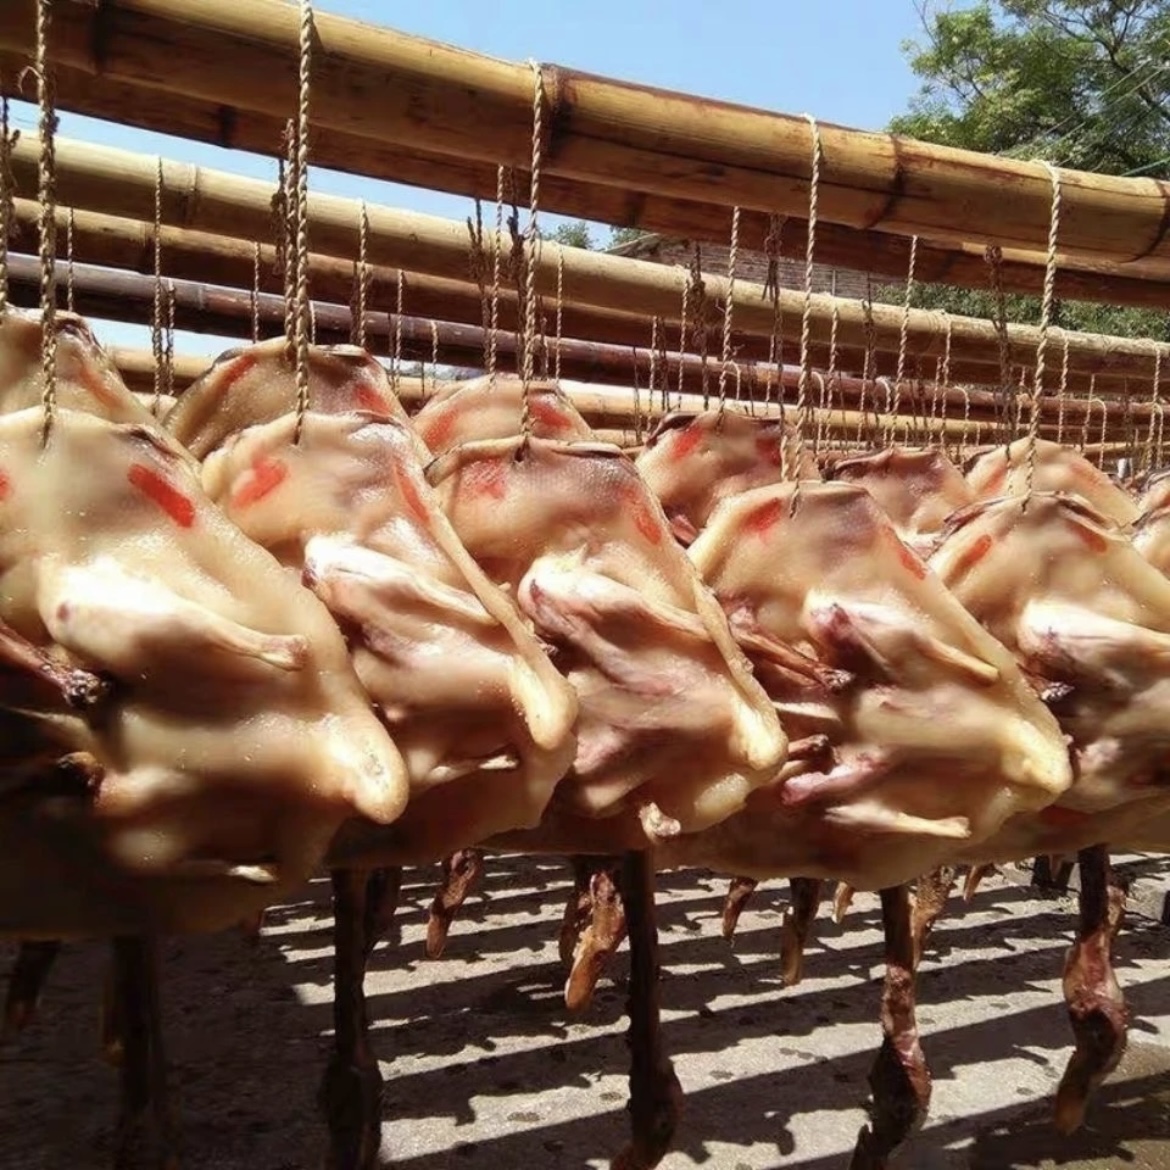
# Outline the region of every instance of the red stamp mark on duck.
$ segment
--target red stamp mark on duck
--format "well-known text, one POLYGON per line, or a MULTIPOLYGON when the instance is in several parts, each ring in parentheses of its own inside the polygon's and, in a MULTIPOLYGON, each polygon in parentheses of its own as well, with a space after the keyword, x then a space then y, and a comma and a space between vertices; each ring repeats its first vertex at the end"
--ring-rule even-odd
POLYGON ((163 510, 179 527, 188 528, 193 525, 195 517, 195 506, 193 502, 153 469, 143 464, 135 463, 130 466, 127 475, 128 481, 163 510))
POLYGON ((234 507, 244 508, 256 503, 267 496, 279 486, 288 477, 288 466, 282 461, 268 456, 260 455, 254 459, 248 476, 238 489, 232 495, 231 502, 234 507))

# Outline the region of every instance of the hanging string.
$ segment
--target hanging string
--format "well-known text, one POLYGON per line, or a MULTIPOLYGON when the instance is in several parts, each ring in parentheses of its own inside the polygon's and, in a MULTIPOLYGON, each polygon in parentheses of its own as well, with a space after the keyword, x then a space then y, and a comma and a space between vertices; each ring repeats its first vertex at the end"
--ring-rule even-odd
POLYGON ((1136 465, 1137 451, 1137 439, 1133 400, 1130 392, 1129 379, 1125 378, 1123 382, 1123 424, 1125 457, 1132 463, 1136 465))
MULTIPOLYGON (((439 350, 440 346, 437 320, 431 317, 430 326, 432 342, 432 377, 433 389, 437 391, 438 383, 439 350)), ((425 377, 424 379, 424 389, 425 387, 425 377)))
POLYGON ((1090 374, 1089 389, 1086 402, 1086 410, 1083 422, 1080 446, 1082 453, 1086 452, 1089 444, 1089 428, 1091 424, 1092 408, 1094 402, 1099 400, 1095 398, 1095 374, 1090 374))
POLYGON ((12 138, 10 132, 10 118, 9 99, 4 95, 0 100, 0 315, 4 314, 8 306, 9 282, 8 252, 13 210, 14 179, 11 170, 11 156, 12 138))
POLYGON ((1063 353, 1060 382, 1058 393, 1058 417, 1056 442, 1063 443, 1064 438, 1065 416, 1067 398, 1067 389, 1070 359, 1069 354, 1069 337, 1067 331, 1061 329, 1063 353))
MULTIPOLYGON (((843 434, 846 426, 845 405, 840 375, 838 371, 839 357, 839 345, 840 303, 838 299, 834 298, 832 309, 828 374, 829 382, 829 409, 831 413, 834 391, 835 391, 841 417, 841 429, 843 434)), ((828 428, 828 419, 824 426, 828 428)))
POLYGON ((153 290, 151 336, 154 365, 153 395, 153 412, 156 417, 160 416, 162 394, 164 347, 163 338, 164 296, 162 276, 161 244, 163 174, 163 161, 160 155, 156 160, 156 169, 154 193, 154 216, 152 228, 153 266, 153 290))
POLYGON ((397 273, 395 314, 394 318, 391 369, 391 379, 392 389, 397 395, 401 376, 404 302, 404 296, 406 284, 406 277, 404 272, 400 267, 397 273))
POLYGON ((898 420, 900 412, 902 387, 905 371, 908 343, 910 317, 914 287, 918 244, 918 236, 914 235, 911 241, 901 320, 899 344, 895 380, 893 411, 888 421, 887 446, 896 443, 898 420))
POLYGON ((787 217, 772 212, 769 216, 768 228, 764 241, 764 253, 767 263, 764 287, 765 295, 772 297, 778 296, 781 285, 780 263, 782 256, 782 233, 787 217))
MULTIPOLYGON (((807 425, 809 387, 811 366, 811 324, 816 232, 819 206, 819 187, 823 152, 819 126, 814 116, 805 114, 810 126, 812 149, 809 194, 809 208, 807 232, 800 348, 800 365, 794 450, 798 462, 792 469, 782 467, 782 477, 788 479, 790 470, 795 478, 799 479, 799 455, 807 425)), ((791 510, 795 511, 798 494, 794 492, 791 502, 791 510)))
POLYGON ((826 416, 826 408, 828 385, 824 376, 818 371, 814 370, 811 375, 817 386, 817 408, 811 408, 813 415, 813 452, 814 457, 819 454, 825 429, 827 425, 826 416))
MULTIPOLYGON (((173 281, 168 281, 166 287, 166 315, 163 352, 164 392, 168 397, 174 396, 174 354, 175 308, 176 295, 173 281)), ((161 409, 156 409, 156 417, 161 417, 161 409)))
POLYGON ((261 275, 261 246, 258 240, 253 242, 253 261, 252 284, 250 296, 251 326, 251 335, 253 344, 258 344, 260 339, 260 321, 259 306, 261 275))
POLYGON ((368 258, 369 217, 366 203, 363 199, 360 204, 359 225, 359 250, 354 275, 354 302, 351 312, 351 343, 360 348, 366 349, 367 330, 366 321, 368 302, 370 272, 368 258))
MULTIPOLYGON (((748 384, 746 396, 749 411, 754 417, 761 406, 761 401, 759 395, 759 377, 757 363, 753 360, 748 362, 748 384)), ((769 413, 765 407, 762 412, 765 416, 769 413)))
MULTIPOLYGON (((970 430, 970 390, 966 387, 959 387, 964 401, 962 433, 956 445, 958 457, 961 462, 968 444, 968 437, 970 430)), ((978 446, 979 432, 977 431, 972 445, 978 446)))
POLYGON ((943 359, 940 355, 935 361, 935 368, 933 385, 923 429, 923 443, 929 446, 937 442, 939 421, 939 405, 942 394, 942 371, 943 359))
POLYGON ((1058 238, 1062 204, 1061 173, 1057 167, 1046 163, 1052 182, 1052 199, 1046 261, 1036 355, 1035 376, 1030 405, 1027 441, 1027 465, 1025 483, 1024 508, 1032 492, 1035 474, 1036 452, 1039 433, 1040 401, 1043 393, 1049 333, 1055 293, 1058 238))
MULTIPOLYGON (((649 411, 653 411, 655 391, 659 388, 659 370, 658 353, 660 326, 660 319, 657 315, 652 318, 649 366, 649 411)), ((662 410, 664 414, 667 410, 666 393, 664 380, 662 390, 662 410)))
POLYGON ((773 313, 769 342, 768 358, 769 372, 766 387, 765 401, 770 404, 773 384, 773 374, 775 374, 780 417, 783 424, 784 408, 782 377, 783 353, 781 291, 782 231, 787 218, 773 213, 769 218, 769 225, 764 244, 767 267, 764 294, 770 298, 773 313))
POLYGON ((1164 467, 1164 405, 1161 401, 1157 401, 1154 405, 1158 418, 1158 435, 1155 453, 1158 468, 1164 467))
POLYGON ((494 376, 497 367, 500 293, 502 257, 502 245, 504 222, 504 190, 505 170, 504 166, 497 166, 497 173, 495 231, 493 236, 492 259, 492 279, 490 301, 490 322, 487 361, 487 372, 489 376, 494 376))
POLYGON ((889 378, 885 376, 880 376, 876 378, 876 386, 882 387, 885 392, 885 399, 883 407, 883 414, 888 416, 892 409, 894 399, 895 391, 889 378))
POLYGON ((863 330, 865 342, 859 417, 856 438, 857 445, 861 445, 864 440, 864 433, 868 420, 868 406, 867 402, 868 392, 872 382, 872 375, 876 346, 876 330, 873 314, 872 281, 870 276, 867 272, 865 295, 862 303, 863 317, 863 330))
POLYGON ((469 215, 466 220, 469 237, 469 275, 476 285, 480 300, 481 322, 483 341, 483 363, 486 370, 488 355, 490 318, 487 285, 487 258, 484 243, 482 204, 478 196, 474 201, 475 214, 474 220, 469 215))
POLYGON ((1149 426, 1147 437, 1144 461, 1145 471, 1152 472, 1155 468, 1155 448, 1154 444, 1155 426, 1155 408, 1159 407, 1161 401, 1160 390, 1162 363, 1162 347, 1154 342, 1154 367, 1149 426))
POLYGON ((1026 366, 1020 365, 1018 376, 1013 395, 1013 434, 1019 434, 1023 425, 1023 419, 1024 401, 1027 396, 1027 384, 1028 372, 1026 366))
POLYGON ((66 271, 66 308, 69 313, 75 313, 74 264, 74 250, 75 216, 73 207, 69 207, 67 214, 66 229, 66 252, 67 256, 66 271))
POLYGON ((534 76, 532 115, 533 119, 529 214, 527 238, 524 303, 524 342, 522 360, 522 379, 523 387, 521 433, 526 437, 531 434, 530 386, 533 376, 533 366, 536 342, 536 314, 537 308, 536 277, 540 248, 540 233, 538 219, 543 141, 543 109, 544 97, 542 72, 539 64, 530 59, 529 64, 534 76))
MULTIPOLYGON (((684 390, 684 381, 686 362, 687 345, 688 315, 691 284, 689 271, 687 271, 681 294, 679 362, 677 388, 680 401, 680 406, 684 390)), ((668 372, 664 376, 664 385, 668 380, 668 372)), ((664 401, 664 407, 668 407, 664 401)))
POLYGON ((561 366, 563 327, 564 273, 564 246, 558 244, 557 251, 556 300, 554 377, 558 385, 561 378, 561 366))
POLYGON ((295 327, 297 404, 293 443, 299 444, 304 420, 310 404, 309 365, 310 325, 311 304, 309 295, 308 180, 308 148, 311 76, 311 51, 314 32, 312 0, 300 0, 299 72, 296 147, 296 180, 294 190, 296 323, 295 327))
POLYGON ((284 302, 285 357, 290 369, 295 367, 296 344, 295 325, 295 265, 292 259, 292 245, 290 223, 293 213, 292 185, 295 180, 296 158, 296 122, 290 119, 285 126, 284 155, 278 159, 278 177, 277 190, 273 199, 273 210, 276 221, 275 232, 277 265, 282 281, 284 302))
POLYGON ((1104 400, 1100 400, 1101 409, 1100 452, 1100 463, 1102 467, 1104 466, 1105 452, 1105 446, 1107 438, 1107 433, 1108 415, 1107 406, 1104 400))
POLYGON ((52 0, 38 0, 36 23, 36 44, 35 67, 38 96, 40 147, 38 171, 39 225, 40 297, 42 315, 42 403, 43 413, 42 446, 49 440, 56 408, 56 289, 55 284, 56 204, 55 136, 57 125, 53 87, 48 64, 48 44, 51 21, 52 0))
POLYGON ((633 398, 633 424, 635 443, 640 445, 642 441, 642 417, 638 376, 637 347, 631 347, 631 374, 633 398))
POLYGON ((737 205, 732 211, 726 294, 723 317, 723 325, 721 355, 721 366, 718 387, 720 411, 724 410, 732 340, 732 334, 740 221, 740 209, 737 205))
POLYGON ((709 406, 708 333, 708 307, 705 286, 702 275, 701 249, 696 241, 694 248, 690 276, 692 287, 691 294, 694 299, 694 322, 692 336, 699 353, 700 363, 701 392, 705 411, 709 406))
POLYGON ((944 312, 944 352, 941 360, 939 377, 940 387, 940 405, 937 412, 938 426, 935 432, 938 442, 942 444, 945 431, 945 423, 948 412, 946 407, 950 386, 950 370, 951 362, 953 322, 949 313, 944 312))
MULTIPOLYGON (((1007 327, 1006 300, 1002 278, 1002 249, 997 245, 989 245, 985 250, 985 260, 989 267, 991 285, 995 306, 995 316, 994 325, 997 336, 1001 395, 1007 396, 1010 380, 1010 347, 1007 327)), ((1008 422, 1008 416, 1005 402, 997 405, 997 418, 1006 433, 1008 422)))
MULTIPOLYGON (((912 439, 923 445, 929 444, 929 425, 927 397, 925 387, 926 378, 924 373, 926 360, 922 355, 916 355, 915 362, 912 417, 906 432, 908 442, 912 439)), ((937 360, 934 369, 937 377, 938 365, 937 360)))

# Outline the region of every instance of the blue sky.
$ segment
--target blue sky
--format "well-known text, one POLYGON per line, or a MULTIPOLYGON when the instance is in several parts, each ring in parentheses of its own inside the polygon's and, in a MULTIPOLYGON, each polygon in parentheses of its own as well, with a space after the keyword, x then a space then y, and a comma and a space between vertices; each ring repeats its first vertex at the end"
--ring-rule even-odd
MULTIPOLYGON (((315 9, 352 17, 512 60, 535 58, 617 78, 793 113, 811 113, 821 120, 864 129, 881 129, 891 116, 903 110, 918 87, 900 46, 919 33, 914 0, 594 0, 585 4, 560 0, 417 0, 412 4, 391 4, 381 0, 320 0, 315 9)), ((277 166, 270 160, 62 113, 59 133, 65 136, 274 180, 277 166)), ((310 188, 462 220, 471 209, 471 201, 438 193, 313 169, 310 188)), ((98 335, 109 345, 150 346, 147 329, 101 322, 98 335)), ((178 352, 215 354, 230 344, 222 339, 180 332, 175 339, 178 352)), ((33 109, 18 105, 13 110, 16 126, 35 129, 33 109)))

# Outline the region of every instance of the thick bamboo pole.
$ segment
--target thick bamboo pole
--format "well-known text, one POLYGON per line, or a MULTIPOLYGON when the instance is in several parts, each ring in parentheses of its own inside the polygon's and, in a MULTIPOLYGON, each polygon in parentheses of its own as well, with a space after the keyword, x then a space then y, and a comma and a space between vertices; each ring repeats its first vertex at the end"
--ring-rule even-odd
MULTIPOLYGON (((68 68, 58 68, 54 77, 59 108, 226 147, 269 155, 279 152, 284 119, 130 84, 68 68)), ((726 243, 730 234, 731 211, 724 206, 649 194, 544 173, 541 188, 541 207, 559 214, 706 242, 726 243)), ((491 163, 394 145, 338 131, 313 131, 309 152, 316 166, 496 202, 497 168, 491 163)), ((1060 298, 1156 308, 1168 307, 1170 263, 1145 260, 1127 264, 1123 275, 1108 264, 1062 253, 1055 294, 1060 298)), ((815 253, 820 262, 902 281, 908 269, 910 240, 903 236, 821 222, 818 227, 815 253)), ((982 247, 962 242, 945 243, 919 239, 915 267, 917 281, 981 289, 988 287, 988 270, 982 247)), ((1036 294, 1042 291, 1044 255, 1022 249, 1004 249, 999 275, 1006 292, 1036 294)), ((749 210, 741 213, 740 240, 742 248, 763 250, 770 226, 769 215, 749 210)), ((807 239, 807 221, 791 215, 782 223, 781 244, 784 255, 803 256, 807 239)), ((22 96, 17 80, 27 61, 19 54, 0 52, 0 90, 12 97, 22 96)), ((528 170, 511 171, 508 196, 524 207, 529 201, 528 170)))
MULTIPOLYGON (((563 293, 569 302, 678 321, 687 274, 681 269, 544 242, 537 256, 536 285, 542 296, 554 296, 558 282, 558 252, 563 258, 563 293)), ((190 165, 163 162, 162 222, 250 240, 273 238, 272 185, 190 165)), ((136 219, 153 219, 157 160, 132 153, 59 139, 56 151, 58 196, 63 204, 136 219)), ((474 258, 466 224, 370 204, 368 246, 369 262, 456 280, 467 279, 474 258)), ((1146 381, 1153 375, 1153 343, 1085 334, 1068 334, 1071 371, 1146 381)), ((358 251, 359 206, 356 201, 315 193, 309 197, 310 241, 315 251, 352 260, 358 251)), ((870 334, 862 302, 820 295, 813 297, 810 335, 814 345, 828 346, 836 322, 838 344, 847 349, 865 349, 870 334)), ((986 362, 998 351, 998 337, 991 322, 963 317, 951 317, 952 360, 986 362)), ((740 333, 768 337, 776 323, 772 307, 761 285, 736 281, 733 320, 740 333)), ((907 357, 937 358, 943 354, 946 331, 943 314, 912 309, 905 333, 907 357)), ((879 351, 898 352, 903 336, 902 310, 895 305, 873 305, 872 342, 879 351)), ((38 142, 23 135, 11 153, 17 194, 28 199, 37 189, 38 142)), ((1031 327, 1008 327, 1008 359, 1016 366, 1033 365, 1039 331, 1031 327)), ((797 332, 804 296, 790 289, 780 293, 781 318, 789 337, 797 332)), ((706 297, 722 303, 730 286, 724 277, 705 276, 706 297)))
MULTIPOLYGON (((806 119, 596 77, 550 64, 540 68, 547 113, 546 173, 674 197, 800 216, 808 207, 811 131, 806 119)), ((460 157, 524 167, 530 158, 534 80, 531 68, 323 13, 316 16, 312 115, 316 126, 460 157)), ((297 8, 275 0, 107 0, 98 7, 86 0, 56 0, 51 59, 84 71, 284 118, 296 108, 297 8)), ((828 222, 912 235, 1042 249, 1047 238, 1052 196, 1049 172, 1041 165, 824 125, 820 215, 828 222)), ((1071 171, 1064 175, 1063 248, 1119 262, 1150 256, 1170 257, 1168 185, 1151 179, 1121 179, 1071 171)), ((31 54, 36 0, 10 0, 0 7, 0 45, 31 54)))
MULTIPOLYGON (((367 344, 383 354, 391 351, 397 321, 401 336, 400 351, 403 360, 481 368, 485 332, 479 327, 378 313, 367 313, 367 344)), ((73 280, 76 310, 89 317, 148 325, 152 319, 154 280, 143 276, 76 265, 73 280)), ((561 346, 561 364, 564 377, 628 388, 631 403, 639 386, 640 412, 646 412, 652 357, 646 348, 610 346, 565 338, 561 346)), ((252 336, 252 294, 177 280, 174 284, 176 328, 246 340, 252 336)), ((939 389, 929 382, 908 382, 903 386, 902 407, 907 423, 937 410, 959 424, 966 415, 974 426, 991 426, 1000 416, 1003 401, 990 392, 939 389)), ((1152 407, 1142 403, 1123 404, 1069 397, 1062 410, 1067 428, 1079 427, 1088 413, 1093 434, 1121 435, 1129 428, 1148 424, 1152 407)), ((821 385, 826 385, 828 401, 840 404, 850 418, 860 421, 860 408, 885 417, 892 399, 892 384, 867 385, 857 378, 841 377, 824 382, 814 379, 814 401, 821 401, 821 385)), ((39 304, 39 265, 34 257, 15 255, 9 257, 11 299, 15 305, 32 308, 39 304)), ((351 314, 348 307, 314 302, 312 316, 315 340, 321 344, 345 343, 350 337, 351 314)), ((775 396, 767 386, 768 368, 741 367, 741 377, 728 379, 728 396, 759 400, 775 396)), ((700 359, 669 352, 658 367, 668 374, 670 402, 676 401, 680 364, 691 388, 702 384, 700 359)), ((261 337, 278 335, 283 327, 284 302, 281 296, 261 294, 256 303, 261 337)), ((497 339, 500 369, 515 370, 519 359, 515 336, 507 333, 497 339)), ((1048 398, 1041 403, 1042 434, 1053 434, 1061 411, 1058 401, 1048 398)), ((799 386, 799 370, 788 366, 781 371, 785 398, 792 405, 799 386)), ((64 281, 58 283, 58 298, 63 304, 67 293, 64 281)), ((711 399, 715 397, 716 379, 710 379, 711 399)))
MULTIPOLYGON (((160 234, 162 276, 250 290, 255 274, 255 245, 227 237, 165 226, 160 234)), ((73 254, 75 261, 154 274, 153 224, 82 211, 73 213, 73 254)), ((482 324, 484 305, 478 288, 470 283, 407 273, 402 307, 412 315, 467 324, 482 324)), ((642 316, 569 303, 562 306, 563 336, 618 345, 646 346, 652 336, 651 327, 642 316)), ((314 254, 310 261, 311 291, 318 301, 349 302, 353 288, 353 264, 338 258, 314 254)), ((369 306, 397 305, 398 270, 376 267, 370 269, 369 306)), ((993 384, 999 380, 998 358, 993 361, 951 361, 952 378, 976 384, 993 384)), ((18 245, 28 248, 35 241, 39 208, 33 200, 17 199, 14 206, 18 245)), ((770 338, 736 333, 733 346, 739 361, 765 361, 770 355, 770 338)), ((260 291, 279 292, 283 286, 275 270, 275 249, 268 244, 260 247, 260 291)), ((498 325, 503 330, 516 330, 518 323, 516 294, 502 281, 498 325)), ((866 370, 864 350, 839 346, 837 358, 838 372, 860 374, 866 370)), ((898 362, 891 352, 873 354, 870 371, 875 376, 893 376, 898 362)), ((678 326, 664 322, 660 328, 660 342, 668 349, 694 348, 692 338, 682 347, 678 326)), ((1088 389, 1089 377, 1073 371, 1067 387, 1074 392, 1088 389)), ((67 241, 68 209, 58 208, 59 241, 67 241)), ((829 364, 829 352, 819 344, 812 349, 813 361, 823 368, 829 364)), ((799 329, 799 320, 786 320, 783 332, 791 341, 799 329)), ((550 332, 555 321, 555 305, 545 302, 550 332)), ((718 328, 712 328, 711 353, 719 350, 718 328)), ((937 361, 928 363, 923 375, 933 374, 937 361)), ((906 370, 914 375, 914 362, 906 370)), ((1107 379, 1100 389, 1109 390, 1107 379)))

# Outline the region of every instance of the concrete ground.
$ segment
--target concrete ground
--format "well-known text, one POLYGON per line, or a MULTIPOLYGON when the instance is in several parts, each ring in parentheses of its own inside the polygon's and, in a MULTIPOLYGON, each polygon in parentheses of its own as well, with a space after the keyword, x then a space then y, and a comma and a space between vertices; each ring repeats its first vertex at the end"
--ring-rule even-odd
MULTIPOLYGON (((569 1021, 563 1009, 556 940, 568 869, 554 860, 500 858, 490 862, 484 897, 473 897, 442 961, 426 962, 421 943, 435 874, 413 870, 404 886, 399 943, 378 948, 367 987, 387 1086, 384 1134, 385 1162, 411 1170, 604 1167, 625 1141, 624 950, 585 1020, 569 1021)), ((956 899, 936 930, 920 979, 920 1025, 936 1083, 930 1121, 897 1163, 906 1170, 1087 1170, 1091 1167, 1170 1168, 1170 930, 1143 916, 1132 918, 1119 943, 1118 972, 1134 1014, 1129 1052, 1077 1135, 1061 1140, 1049 1125, 1050 1099, 1071 1045, 1058 982, 1076 911, 1071 897, 1046 897, 997 876, 965 907, 956 899)), ((724 881, 693 872, 661 877, 662 993, 667 1041, 687 1095, 684 1120, 663 1170, 703 1166, 718 1170, 846 1170, 856 1132, 865 1120, 866 1076, 876 1044, 881 945, 875 897, 862 895, 841 927, 820 920, 802 986, 785 992, 778 984, 777 935, 787 884, 764 886, 746 911, 732 947, 717 933, 724 881)), ((321 881, 297 904, 277 909, 255 948, 236 936, 172 941, 165 946, 164 1011, 186 1170, 302 1170, 322 1165, 323 1139, 314 1096, 330 1043, 328 883, 321 881)), ((97 1058, 98 1005, 107 956, 100 944, 69 947, 49 981, 41 1019, 0 1052, 0 1165, 7 1170, 107 1167, 116 1108, 116 1075, 97 1058)), ((1138 863, 1143 888, 1165 888, 1166 863, 1138 863)))

